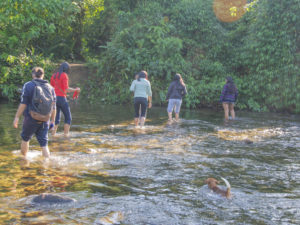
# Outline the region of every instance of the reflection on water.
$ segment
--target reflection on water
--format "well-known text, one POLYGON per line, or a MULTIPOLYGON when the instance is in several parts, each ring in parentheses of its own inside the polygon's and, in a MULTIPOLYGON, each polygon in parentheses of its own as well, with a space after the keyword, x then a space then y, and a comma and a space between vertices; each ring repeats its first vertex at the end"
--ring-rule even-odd
MULTIPOLYGON (((106 106, 96 107, 76 105, 73 109, 74 121, 70 137, 66 139, 61 136, 50 138, 51 160, 44 162, 36 140, 32 140, 32 147, 28 156, 28 161, 21 160, 19 146, 20 140, 19 136, 20 130, 12 130, 11 123, 16 109, 16 105, 0 104, 1 119, 0 124, 0 221, 9 224, 160 224, 168 225, 181 224, 300 224, 300 209, 300 164, 299 160, 300 138, 299 117, 290 118, 283 115, 247 113, 238 112, 239 118, 229 124, 223 124, 223 114, 204 110, 198 111, 182 111, 182 121, 170 125, 166 124, 167 116, 164 108, 153 108, 148 113, 149 120, 145 129, 135 128, 132 119, 133 109, 128 107, 106 106), (229 201, 210 191, 203 181, 209 177, 219 178, 224 177, 231 182, 233 198, 229 201), (76 203, 67 205, 39 206, 32 204, 31 199, 44 192, 51 193, 58 193, 64 196, 76 199, 76 203), (254 143, 250 145, 243 141, 250 140, 254 143)), ((219 186, 225 188, 222 182, 219 186)))

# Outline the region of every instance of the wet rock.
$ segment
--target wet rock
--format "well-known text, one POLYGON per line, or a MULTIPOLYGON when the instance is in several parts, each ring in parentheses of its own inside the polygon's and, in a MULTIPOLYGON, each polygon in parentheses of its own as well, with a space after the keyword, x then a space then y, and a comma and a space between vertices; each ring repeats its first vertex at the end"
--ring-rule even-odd
POLYGON ((246 144, 253 144, 253 141, 249 139, 245 139, 244 142, 246 144))
POLYGON ((43 193, 33 198, 32 201, 33 203, 46 204, 60 204, 76 202, 76 200, 75 199, 63 196, 57 194, 43 193))
POLYGON ((110 225, 119 224, 124 218, 124 216, 122 212, 118 211, 113 211, 115 212, 110 212, 109 214, 104 217, 100 218, 100 219, 97 223, 97 224, 106 225, 110 225))

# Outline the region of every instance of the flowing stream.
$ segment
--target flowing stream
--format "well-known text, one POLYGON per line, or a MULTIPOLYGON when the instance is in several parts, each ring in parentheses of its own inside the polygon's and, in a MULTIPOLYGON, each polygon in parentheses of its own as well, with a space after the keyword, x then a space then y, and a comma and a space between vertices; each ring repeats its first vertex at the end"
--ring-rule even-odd
POLYGON ((72 131, 69 139, 63 138, 61 125, 57 138, 50 137, 49 145, 51 153, 51 160, 44 163, 36 138, 32 139, 27 162, 20 157, 20 137, 21 127, 13 130, 12 123, 18 105, 1 102, 0 110, 0 224, 112 224, 116 223, 130 225, 158 225, 239 224, 300 224, 300 117, 280 114, 237 112, 237 119, 227 124, 223 120, 223 113, 206 110, 182 110, 180 122, 167 125, 166 108, 154 108, 148 111, 146 127, 142 129, 133 127, 133 106, 92 106, 80 104, 72 105, 73 120, 72 131), (33 197, 44 192, 58 194, 76 199, 75 203, 64 205, 34 205, 31 201, 33 197), (225 189, 225 185, 220 178, 224 177, 230 182, 233 197, 229 200, 211 191, 204 182, 209 176, 220 180, 219 187, 225 189))

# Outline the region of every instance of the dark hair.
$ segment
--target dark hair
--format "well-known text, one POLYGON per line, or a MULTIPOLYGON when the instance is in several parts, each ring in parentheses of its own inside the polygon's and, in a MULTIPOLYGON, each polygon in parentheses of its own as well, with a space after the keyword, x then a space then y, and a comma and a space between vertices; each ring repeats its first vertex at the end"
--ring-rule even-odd
POLYGON ((181 75, 178 73, 177 72, 174 76, 174 81, 177 81, 178 84, 180 84, 185 87, 185 84, 183 80, 181 75))
POLYGON ((226 77, 228 88, 229 95, 230 94, 234 94, 235 93, 237 89, 233 81, 232 77, 228 76, 229 77, 226 77))
POLYGON ((141 77, 142 78, 148 79, 148 75, 146 71, 141 71, 138 73, 139 77, 138 75, 138 80, 139 82, 141 77))
MULTIPOLYGON (((60 65, 58 75, 58 80, 63 72, 68 73, 69 73, 70 68, 70 64, 69 66, 68 62, 64 62, 60 65)), ((56 74, 55 77, 56 79, 56 74)))
POLYGON ((38 78, 39 78, 43 77, 41 76, 44 75, 44 71, 43 68, 39 67, 34 67, 32 70, 32 75, 33 75, 38 78))

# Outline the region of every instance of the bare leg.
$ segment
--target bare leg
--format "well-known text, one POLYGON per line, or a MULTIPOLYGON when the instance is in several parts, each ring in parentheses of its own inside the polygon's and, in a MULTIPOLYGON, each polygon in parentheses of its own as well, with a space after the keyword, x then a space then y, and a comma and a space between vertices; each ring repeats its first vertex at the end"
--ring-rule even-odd
POLYGON ((141 117, 140 124, 142 126, 144 126, 145 121, 145 117, 141 117))
POLYGON ((46 147, 42 147, 42 153, 45 158, 49 158, 50 156, 50 154, 48 146, 44 146, 46 147))
POLYGON ((29 149, 29 142, 30 141, 26 142, 22 140, 21 145, 21 153, 25 158, 27 154, 27 153, 29 149))
POLYGON ((52 133, 52 134, 54 137, 56 133, 58 128, 58 124, 54 126, 51 133, 52 133))
POLYGON ((134 118, 135 127, 136 126, 138 126, 139 122, 139 118, 134 118))
POLYGON ((229 113, 228 104, 227 103, 223 103, 224 113, 225 120, 228 120, 229 118, 229 113))
POLYGON ((70 124, 64 124, 64 136, 67 137, 69 136, 70 124))
POLYGON ((235 119, 235 116, 234 105, 232 102, 230 105, 229 103, 229 108, 232 119, 235 119))
POLYGON ((175 113, 175 119, 178 123, 179 119, 179 113, 175 113))
POLYGON ((172 112, 169 113, 168 111, 168 118, 171 123, 172 120, 172 112))

